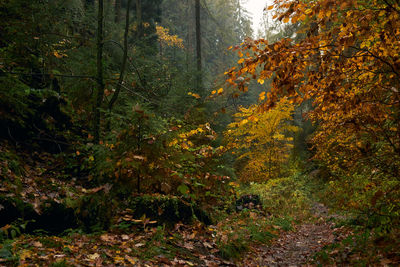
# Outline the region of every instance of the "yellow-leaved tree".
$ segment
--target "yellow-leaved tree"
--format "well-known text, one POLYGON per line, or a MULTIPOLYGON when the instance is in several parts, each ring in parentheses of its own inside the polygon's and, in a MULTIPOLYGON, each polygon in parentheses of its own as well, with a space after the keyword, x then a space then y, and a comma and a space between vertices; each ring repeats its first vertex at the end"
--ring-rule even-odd
POLYGON ((290 123, 294 110, 294 105, 289 102, 286 98, 282 98, 273 109, 266 111, 260 111, 256 105, 251 106, 248 108, 240 107, 240 112, 235 115, 236 121, 228 125, 228 129, 225 133, 225 138, 227 142, 227 148, 231 150, 233 154, 238 154, 238 161, 244 163, 239 171, 241 179, 246 182, 263 182, 269 179, 281 176, 283 166, 287 161, 290 155, 290 151, 293 147, 293 137, 289 136, 300 129, 290 123))

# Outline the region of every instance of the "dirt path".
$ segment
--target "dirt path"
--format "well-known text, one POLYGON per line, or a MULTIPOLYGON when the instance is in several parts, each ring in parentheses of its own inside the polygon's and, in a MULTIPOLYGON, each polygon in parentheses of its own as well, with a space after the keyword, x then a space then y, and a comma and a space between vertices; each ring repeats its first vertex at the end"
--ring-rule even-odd
POLYGON ((313 206, 313 211, 317 219, 315 223, 307 223, 300 225, 293 231, 284 233, 271 245, 267 247, 260 247, 251 252, 244 260, 242 266, 313 266, 309 264, 309 262, 312 256, 326 245, 333 243, 335 240, 335 236, 334 223, 327 221, 328 215, 328 209, 323 205, 316 202, 313 206))

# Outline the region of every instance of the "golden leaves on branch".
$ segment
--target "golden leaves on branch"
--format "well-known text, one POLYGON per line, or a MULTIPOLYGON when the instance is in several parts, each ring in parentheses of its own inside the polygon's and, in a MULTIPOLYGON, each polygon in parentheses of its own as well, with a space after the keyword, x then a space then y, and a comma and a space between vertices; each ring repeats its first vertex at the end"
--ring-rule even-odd
POLYGON ((168 28, 165 28, 159 25, 157 25, 156 27, 156 31, 159 41, 163 44, 172 47, 184 48, 183 41, 184 40, 180 38, 176 35, 170 35, 169 30, 168 28))
MULTIPOLYGON (((266 112, 261 112, 255 104, 249 108, 240 107, 240 112, 235 115, 236 121, 228 125, 228 129, 225 133, 225 138, 228 143, 227 148, 237 155, 239 159, 247 159, 243 170, 248 174, 242 177, 246 182, 251 181, 262 182, 273 177, 278 177, 283 164, 288 158, 292 144, 293 139, 286 134, 298 131, 298 127, 293 126, 288 122, 292 120, 292 114, 294 110, 294 106, 286 99, 281 99, 276 107, 266 112)), ((260 95, 265 96, 265 92, 260 95)))
MULTIPOLYGON (((317 157, 323 160, 327 154, 337 153, 338 159, 335 164, 344 170, 360 158, 365 151, 372 148, 365 146, 353 146, 360 143, 379 142, 382 146, 378 155, 386 160, 388 165, 394 165, 395 152, 400 150, 400 135, 399 131, 400 119, 397 115, 400 111, 399 91, 400 85, 400 23, 399 4, 394 4, 394 9, 381 2, 354 1, 348 0, 339 1, 323 0, 308 2, 276 0, 267 10, 276 10, 275 18, 286 23, 303 22, 302 32, 306 33, 304 38, 295 42, 289 39, 283 39, 271 45, 265 40, 247 40, 237 48, 240 59, 237 66, 226 72, 228 84, 243 90, 251 79, 263 85, 266 80, 271 80, 270 91, 267 95, 264 91, 259 96, 259 110, 272 110, 282 96, 289 96, 291 103, 301 103, 312 99, 314 107, 307 115, 321 126, 313 141, 317 152, 317 157)), ((246 127, 251 124, 247 121, 246 127)))

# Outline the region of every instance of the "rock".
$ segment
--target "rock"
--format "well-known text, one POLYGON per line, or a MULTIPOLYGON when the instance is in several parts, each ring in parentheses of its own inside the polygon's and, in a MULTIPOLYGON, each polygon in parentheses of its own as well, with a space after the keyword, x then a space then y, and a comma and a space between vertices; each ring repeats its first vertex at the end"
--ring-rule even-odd
POLYGON ((6 225, 11 223, 22 216, 21 212, 19 210, 16 206, 10 199, 4 198, 0 198, 0 227, 2 227, 6 225))
POLYGON ((244 209, 260 209, 262 208, 262 204, 259 196, 257 195, 242 195, 235 203, 236 211, 240 211, 244 209))
POLYGON ((27 220, 31 220, 36 218, 38 214, 34 210, 32 204, 26 203, 21 200, 16 198, 0 197, 0 228, 6 225, 12 223, 18 219, 27 220))
POLYGON ((158 224, 165 224, 169 226, 172 226, 179 222, 190 224, 193 220, 194 216, 203 223, 207 224, 211 224, 211 220, 207 213, 195 205, 191 205, 176 197, 160 196, 153 196, 143 195, 145 196, 136 197, 131 200, 128 207, 133 210, 133 218, 140 219, 144 215, 152 220, 157 221, 158 224))
POLYGON ((40 215, 35 211, 32 205, 16 198, 6 198, 0 197, 0 227, 9 224, 15 224, 17 227, 26 223, 25 229, 21 228, 21 232, 31 233, 37 230, 41 229, 50 234, 59 234, 66 230, 66 229, 78 227, 77 221, 74 210, 65 206, 66 205, 51 201, 44 203, 41 209, 43 211, 40 215))
POLYGON ((34 220, 34 222, 28 224, 26 230, 27 232, 31 232, 41 229, 50 234, 60 234, 68 229, 73 229, 78 227, 78 221, 75 214, 74 209, 68 207, 64 204, 53 201, 48 201, 43 204, 42 211, 43 211, 40 215, 36 215, 35 218, 30 218, 34 220))
POLYGON ((111 220, 114 214, 115 209, 113 206, 113 202, 108 195, 103 192, 97 192, 86 196, 81 199, 79 204, 76 210, 76 214, 81 224, 86 232, 93 232, 101 230, 107 230, 111 225, 111 220))

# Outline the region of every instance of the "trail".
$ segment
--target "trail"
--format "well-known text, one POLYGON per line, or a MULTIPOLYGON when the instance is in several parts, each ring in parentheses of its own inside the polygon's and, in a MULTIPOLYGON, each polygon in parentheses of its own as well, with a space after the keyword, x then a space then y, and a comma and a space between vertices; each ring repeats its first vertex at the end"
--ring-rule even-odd
POLYGON ((292 231, 283 233, 275 242, 268 246, 255 248, 253 251, 246 256, 241 266, 314 266, 309 263, 313 255, 327 245, 337 241, 337 235, 334 228, 334 223, 327 220, 330 216, 328 214, 328 210, 323 204, 315 203, 312 208, 316 222, 305 223, 297 227, 292 231))

